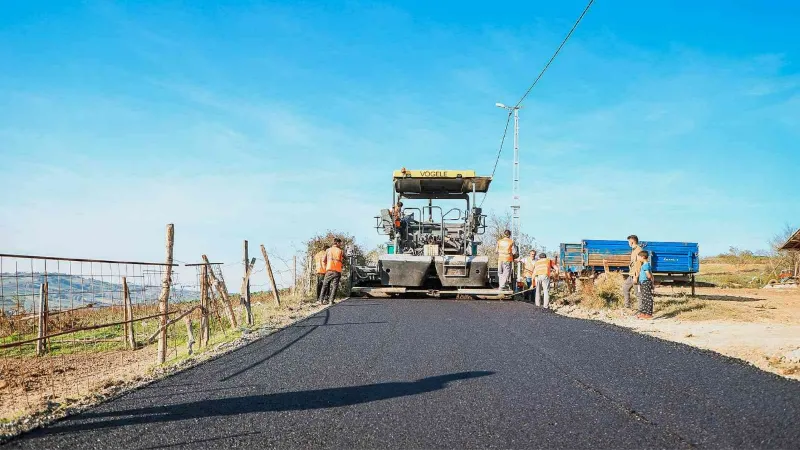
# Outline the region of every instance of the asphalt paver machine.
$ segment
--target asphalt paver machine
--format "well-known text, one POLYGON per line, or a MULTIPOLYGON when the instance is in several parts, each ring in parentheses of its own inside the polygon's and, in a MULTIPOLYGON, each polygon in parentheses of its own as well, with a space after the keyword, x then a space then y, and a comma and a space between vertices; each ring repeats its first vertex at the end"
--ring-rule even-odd
POLYGON ((489 257, 479 255, 480 237, 486 230, 486 217, 476 203, 476 195, 487 193, 492 178, 476 176, 474 171, 434 170, 403 170, 393 171, 393 188, 392 205, 403 203, 402 210, 384 209, 375 217, 377 233, 388 236, 385 253, 379 256, 376 264, 362 265, 350 264, 350 288, 352 296, 388 297, 392 296, 419 295, 430 297, 444 297, 498 299, 511 298, 514 292, 498 289, 496 268, 489 269, 489 257))

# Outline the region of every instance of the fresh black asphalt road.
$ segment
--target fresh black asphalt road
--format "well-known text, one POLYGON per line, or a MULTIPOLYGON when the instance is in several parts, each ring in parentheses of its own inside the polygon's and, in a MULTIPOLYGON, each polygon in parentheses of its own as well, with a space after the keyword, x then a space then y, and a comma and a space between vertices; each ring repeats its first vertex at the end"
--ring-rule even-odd
POLYGON ((800 385, 712 353, 655 339, 602 323, 563 317, 518 302, 351 299, 323 311, 302 322, 220 358, 181 373, 9 443, 10 448, 40 449, 121 448, 261 448, 265 447, 408 448, 689 448, 800 448, 800 385))

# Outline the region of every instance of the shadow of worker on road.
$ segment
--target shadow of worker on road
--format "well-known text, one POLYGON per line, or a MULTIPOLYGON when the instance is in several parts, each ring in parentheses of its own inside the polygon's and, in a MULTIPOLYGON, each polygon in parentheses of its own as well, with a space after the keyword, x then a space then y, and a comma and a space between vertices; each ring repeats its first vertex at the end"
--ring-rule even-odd
POLYGON ((420 394, 444 389, 450 382, 488 376, 495 373, 490 371, 470 371, 424 378, 411 382, 389 382, 355 386, 270 394, 205 400, 172 405, 156 406, 115 411, 88 413, 77 416, 72 423, 68 421, 50 428, 41 429, 41 434, 57 434, 149 423, 157 423, 181 420, 252 413, 306 410, 339 407, 420 394))

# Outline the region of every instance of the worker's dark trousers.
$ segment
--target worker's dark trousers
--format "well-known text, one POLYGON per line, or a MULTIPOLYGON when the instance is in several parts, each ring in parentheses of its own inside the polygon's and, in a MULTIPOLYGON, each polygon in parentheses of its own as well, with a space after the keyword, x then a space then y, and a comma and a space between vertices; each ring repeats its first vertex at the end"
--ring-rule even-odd
POLYGON ((324 278, 323 282, 323 286, 320 294, 317 300, 325 304, 328 300, 332 303, 335 297, 339 284, 341 276, 341 272, 331 271, 327 271, 324 278))
POLYGON ((318 272, 317 277, 316 294, 316 298, 320 299, 320 294, 322 290, 325 274, 319 274, 318 272))
MULTIPOLYGON (((635 287, 635 276, 629 275, 625 280, 622 287, 622 291, 624 300, 624 304, 626 308, 632 308, 632 303, 630 295, 631 290, 635 287)), ((639 299, 638 295, 636 299, 639 299)))

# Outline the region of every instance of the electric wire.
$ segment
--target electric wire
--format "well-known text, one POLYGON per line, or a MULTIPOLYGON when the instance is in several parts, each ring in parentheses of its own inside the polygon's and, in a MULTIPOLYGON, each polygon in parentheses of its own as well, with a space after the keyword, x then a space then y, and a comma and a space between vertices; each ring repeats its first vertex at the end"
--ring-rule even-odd
POLYGON ((522 103, 539 81, 555 59, 567 42, 592 5, 595 0, 590 0, 568 33, 542 70, 531 85, 516 104, 515 107, 519 107, 521 103, 522 103))
MULTIPOLYGON (((502 151, 504 143, 507 133, 512 115, 512 111, 509 111, 507 119, 497 155, 491 175, 493 179, 497 168, 502 151)), ((479 206, 480 209, 488 194, 488 190, 484 195, 479 206)))
MULTIPOLYGON (((504 145, 505 140, 509 126, 513 110, 520 107, 521 103, 525 100, 532 90, 538 83, 574 32, 592 5, 595 0, 589 0, 586 6, 558 47, 541 71, 513 108, 510 108, 495 163, 493 168, 491 177, 494 177, 504 145)), ((486 192, 479 206, 481 208, 489 192, 486 192)))

